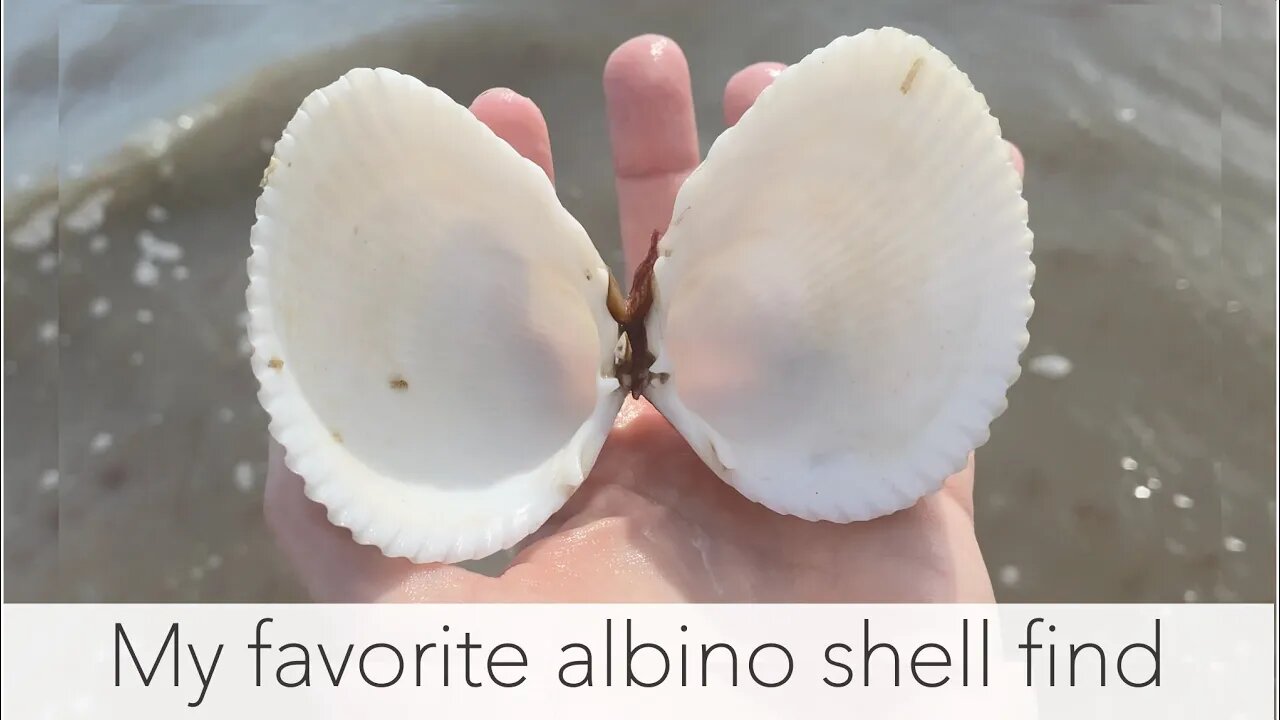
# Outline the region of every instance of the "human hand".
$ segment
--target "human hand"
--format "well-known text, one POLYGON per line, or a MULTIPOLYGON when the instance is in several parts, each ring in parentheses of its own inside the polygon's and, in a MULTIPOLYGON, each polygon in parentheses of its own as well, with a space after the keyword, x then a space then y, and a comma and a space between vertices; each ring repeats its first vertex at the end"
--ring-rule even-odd
MULTIPOLYGON (((840 525, 779 515, 743 497, 709 470, 665 419, 644 400, 627 400, 591 473, 569 502, 523 545, 510 567, 498 578, 443 564, 418 565, 354 543, 348 531, 328 523, 324 508, 304 496, 302 479, 284 467, 282 448, 272 440, 265 500, 266 519, 310 595, 320 601, 627 602, 678 601, 765 602, 988 602, 994 597, 975 534, 973 518, 973 463, 946 480, 941 490, 906 510, 871 521, 840 525)), ((688 68, 682 52, 670 39, 644 35, 624 43, 608 58, 604 76, 627 276, 644 255, 653 229, 665 230, 679 186, 700 161, 688 68)), ((497 88, 481 95, 470 106, 475 116, 554 179, 549 136, 541 112, 530 99, 497 88)), ((762 62, 742 70, 728 81, 723 98, 726 124, 733 125, 784 66, 762 62)), ((1022 157, 1012 149, 1019 172, 1022 157)))

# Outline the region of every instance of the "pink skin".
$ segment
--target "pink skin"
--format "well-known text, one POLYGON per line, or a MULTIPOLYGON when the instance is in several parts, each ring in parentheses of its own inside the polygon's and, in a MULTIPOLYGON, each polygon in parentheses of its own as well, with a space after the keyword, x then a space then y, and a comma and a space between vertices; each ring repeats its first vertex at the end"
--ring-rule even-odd
MULTIPOLYGON (((283 550, 312 597, 320 601, 514 602, 533 601, 990 602, 994 596, 973 527, 973 462, 912 508, 873 521, 843 525, 815 523, 776 514, 748 501, 710 472, 666 421, 645 400, 627 401, 587 482, 523 548, 502 577, 489 578, 455 566, 421 565, 383 556, 378 549, 356 544, 347 531, 329 524, 322 507, 303 496, 303 480, 283 467, 281 447, 272 442, 265 501, 266 516, 283 550)), ((688 68, 681 49, 667 38, 642 35, 623 44, 610 57, 603 72, 628 277, 643 254, 652 230, 667 227, 677 189, 699 160, 688 68)), ((532 100, 498 88, 480 95, 470 107, 477 117, 552 177, 552 160, 545 122, 532 100)), ((731 77, 723 94, 726 123, 734 125, 783 66, 761 62, 731 77)), ((1012 149, 1020 173, 1021 154, 1012 149)))

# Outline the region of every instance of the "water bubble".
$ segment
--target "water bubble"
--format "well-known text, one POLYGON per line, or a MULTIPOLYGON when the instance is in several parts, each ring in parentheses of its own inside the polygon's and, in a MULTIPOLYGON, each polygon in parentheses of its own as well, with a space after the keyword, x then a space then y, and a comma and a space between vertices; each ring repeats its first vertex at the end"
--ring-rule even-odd
POLYGON ((1147 487, 1141 485, 1134 488, 1133 493, 1134 497, 1138 499, 1143 500, 1150 498, 1151 494, 1151 490, 1147 487))
POLYGON ((1182 509, 1189 509, 1194 507, 1194 500, 1185 494, 1177 493, 1172 496, 1172 501, 1175 507, 1182 509))
POLYGON ((187 267, 182 265, 178 265, 173 268, 172 275, 175 280, 180 281, 187 279, 189 276, 189 271, 187 267))
POLYGON ((253 350, 252 345, 247 336, 241 336, 238 341, 238 345, 237 349, 240 356, 247 357, 251 355, 253 350))
POLYGON ((47 252, 40 255, 37 260, 36 266, 38 271, 45 274, 52 272, 58 265, 58 254, 51 252, 47 252))
POLYGON ((48 245, 54 237, 54 226, 59 213, 59 205, 55 202, 42 206, 31 214, 23 224, 5 235, 16 249, 29 252, 41 249, 48 245))
POLYGON ((1116 118, 1121 122, 1126 124, 1131 122, 1135 119, 1137 114, 1136 109, 1129 107, 1123 107, 1116 110, 1116 118))
POLYGON ((1227 536, 1223 538, 1223 546, 1228 552, 1239 553, 1243 552, 1248 548, 1244 540, 1234 536, 1227 536))
POLYGON ((229 423, 234 420, 235 414, 231 408, 227 407, 223 407, 218 412, 217 416, 219 421, 225 423, 229 423))
POLYGON ((1138 462, 1132 457, 1124 456, 1120 462, 1122 469, 1128 471, 1136 471, 1139 466, 1138 462))
POLYGON ((114 190, 110 188, 102 188, 88 195, 79 205, 64 216, 63 221, 65 225, 70 231, 81 234, 93 231, 100 227, 105 220, 106 208, 114 197, 114 190))
POLYGON ((194 124, 194 120, 190 115, 182 114, 177 119, 176 123, 179 128, 183 130, 190 130, 194 124))
POLYGON ((143 307, 137 311, 136 317, 138 322, 142 324, 151 324, 154 318, 152 311, 143 307))
POLYGON ((112 447, 114 441, 111 434, 104 432, 100 432, 91 439, 89 447, 90 451, 95 454, 104 452, 112 447))
POLYGON ((192 566, 189 571, 189 575, 190 579, 197 582, 203 579, 205 572, 203 567, 197 566, 192 566))
POLYGON ((206 567, 212 570, 215 570, 222 566, 223 562, 223 558, 218 554, 214 553, 209 555, 206 561, 206 567))
POLYGON ((144 361, 144 356, 142 352, 138 351, 134 351, 130 356, 129 361, 130 365, 137 367, 142 365, 144 361))
POLYGON ((1033 373, 1049 379, 1060 379, 1070 374, 1073 368, 1073 364, 1071 360, 1061 355, 1055 354, 1045 354, 1032 358, 1028 363, 1028 369, 1033 373))
POLYGON ((105 297, 98 297, 91 302, 89 310, 92 316, 98 318, 104 317, 111 311, 111 304, 109 299, 105 297))
POLYGON ((58 322, 51 320, 40 324, 37 333, 38 338, 42 343, 49 344, 54 342, 58 336, 58 322))
POLYGON ((242 461, 235 465, 233 473, 233 481, 237 488, 242 492, 248 492, 252 490, 254 485, 254 473, 252 465, 248 462, 242 461))
POLYGON ((144 257, 138 260, 134 268, 133 277, 135 284, 145 287, 150 287, 154 286, 158 283, 159 275, 159 268, 150 260, 144 257))
POLYGON ((1194 603, 1198 601, 1199 597, 1197 592, 1193 589, 1187 589, 1183 594, 1183 598, 1184 602, 1189 603, 1194 603))
POLYGON ((1178 278, 1175 282, 1175 290, 1182 291, 1188 289, 1190 286, 1190 281, 1186 278, 1178 278))
POLYGON ((47 469, 42 474, 39 480, 39 488, 41 491, 48 492, 56 489, 59 483, 60 475, 58 469, 47 469))
POLYGON ((1016 586, 1020 581, 1020 569, 1015 565, 1006 565, 999 569, 999 579, 1002 584, 1008 587, 1016 586))
POLYGON ((96 254, 101 254, 106 251, 109 245, 109 238, 104 234, 95 234, 90 240, 88 246, 91 253, 96 254))
POLYGON ((150 205, 146 211, 146 216, 149 221, 153 223, 163 223, 168 219, 169 215, 166 209, 158 205, 150 205))
POLYGON ((1157 477, 1152 476, 1148 478, 1146 485, 1149 489, 1153 491, 1161 489, 1162 485, 1162 481, 1157 477))
POLYGON ((1227 313, 1235 313, 1239 312, 1242 308, 1242 303, 1237 300, 1230 300, 1225 303, 1225 309, 1227 313))
POLYGON ((162 262, 176 262, 182 259, 184 252, 182 246, 175 243, 164 241, 149 230, 141 230, 136 237, 139 249, 143 256, 151 260, 162 262))
POLYGON ((152 158, 160 158, 166 154, 171 144, 175 131, 175 126, 170 122, 154 117, 134 139, 134 143, 141 148, 152 158))
POLYGON ((266 153, 272 153, 275 145, 275 140, 269 137, 264 137, 260 139, 259 146, 262 151, 266 153))

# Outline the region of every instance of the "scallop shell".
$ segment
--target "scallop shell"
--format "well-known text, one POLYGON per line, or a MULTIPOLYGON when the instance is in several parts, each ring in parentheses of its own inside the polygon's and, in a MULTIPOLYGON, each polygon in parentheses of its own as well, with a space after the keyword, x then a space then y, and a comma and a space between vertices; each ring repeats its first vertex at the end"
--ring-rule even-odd
POLYGON ((351 530, 356 540, 420 562, 474 559, 508 547, 543 524, 585 478, 624 398, 612 373, 619 330, 605 308, 609 271, 580 225, 562 208, 546 175, 440 91, 393 71, 360 69, 309 95, 277 143, 257 206, 247 291, 254 370, 273 436, 286 448, 286 464, 305 479, 307 495, 327 506, 330 521, 351 530))
POLYGON ((782 73, 733 128, 724 132, 680 190, 655 268, 655 303, 647 322, 655 381, 645 393, 710 467, 745 496, 780 513, 837 523, 872 518, 910 506, 964 466, 969 452, 987 440, 989 424, 1005 409, 1006 390, 1017 377, 1031 312, 1032 242, 1019 177, 984 98, 949 58, 922 39, 892 28, 838 39, 782 73))

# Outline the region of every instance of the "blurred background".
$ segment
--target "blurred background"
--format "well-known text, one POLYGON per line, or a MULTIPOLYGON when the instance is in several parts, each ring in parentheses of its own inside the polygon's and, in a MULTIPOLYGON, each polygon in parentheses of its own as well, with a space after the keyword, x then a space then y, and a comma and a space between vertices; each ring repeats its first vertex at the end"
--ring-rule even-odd
POLYGON ((1276 396, 1275 3, 969 7, 931 2, 464 2, 214 5, 65 5, 31 0, 5 3, 4 330, 4 538, 6 601, 284 601, 304 599, 262 521, 267 418, 256 402, 244 329, 245 262, 258 184, 272 145, 304 96, 354 66, 386 66, 415 75, 465 103, 490 86, 507 85, 540 103, 550 126, 560 196, 617 271, 621 263, 600 74, 609 51, 632 35, 658 31, 678 40, 690 60, 704 150, 721 130, 720 97, 733 72, 760 59, 793 62, 839 35, 890 24, 927 37, 968 73, 1027 160, 1026 191, 1036 238, 1036 307, 1023 374, 978 458, 977 523, 997 593, 1005 601, 1272 601, 1275 569, 1276 396))

